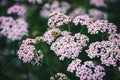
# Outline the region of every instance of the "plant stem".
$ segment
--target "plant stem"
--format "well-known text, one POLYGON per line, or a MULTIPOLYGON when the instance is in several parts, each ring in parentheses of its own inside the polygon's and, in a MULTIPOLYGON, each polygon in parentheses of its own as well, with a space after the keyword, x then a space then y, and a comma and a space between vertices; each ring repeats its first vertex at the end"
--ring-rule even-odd
POLYGON ((70 25, 68 23, 68 30, 70 33, 70 25))

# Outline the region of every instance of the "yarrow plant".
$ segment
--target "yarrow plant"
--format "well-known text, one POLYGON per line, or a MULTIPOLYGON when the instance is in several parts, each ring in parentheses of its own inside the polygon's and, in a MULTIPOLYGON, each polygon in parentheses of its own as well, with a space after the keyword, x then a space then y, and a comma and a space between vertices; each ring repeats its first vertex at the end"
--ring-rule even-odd
MULTIPOLYGON (((114 12, 110 13, 109 4, 113 7, 115 5, 111 5, 108 0, 80 0, 82 5, 78 3, 73 4, 74 1, 70 1, 50 0, 10 0, 12 1, 4 0, 7 2, 3 5, 3 0, 0 0, 0 7, 1 10, 0 15, 0 45, 5 45, 2 47, 0 46, 0 52, 3 57, 3 59, 11 59, 8 54, 13 57, 17 57, 18 60, 16 61, 16 58, 10 61, 11 62, 0 70, 0 73, 3 73, 2 76, 6 76, 6 72, 10 73, 10 75, 15 74, 11 72, 15 68, 9 69, 5 71, 5 69, 15 61, 18 64, 13 64, 17 69, 19 68, 24 71, 22 76, 19 77, 19 79, 36 79, 49 80, 47 79, 54 80, 119 80, 120 68, 120 34, 117 30, 117 26, 113 23, 109 22, 107 19, 114 21, 115 16, 113 14, 114 12), (31 69, 33 65, 35 69, 31 69), (2 12, 7 9, 7 12, 2 12), (40 76, 36 76, 38 73, 40 76), (6 14, 3 16, 1 15, 6 14), (35 70, 35 75, 34 73, 35 70), (42 78, 41 75, 42 73, 42 78)), ((3 61, 0 61, 1 65, 8 60, 3 61)), ((9 77, 12 79, 18 79, 15 75, 14 78, 9 77)), ((17 76, 20 75, 15 72, 17 76)), ((115 11, 117 13, 117 7, 115 11)), ((0 79, 4 79, 0 77, 0 79)), ((117 15, 118 18, 118 14, 117 15)))
MULTIPOLYGON (((56 12, 51 13, 49 18, 48 21, 48 26, 50 26, 50 27, 43 35, 43 36, 38 37, 35 39, 28 39, 22 43, 18 52, 18 54, 19 58, 23 60, 23 62, 27 62, 30 63, 39 56, 35 57, 36 53, 37 55, 38 53, 33 45, 36 42, 41 43, 41 41, 45 42, 50 45, 50 50, 54 52, 59 58, 59 60, 65 60, 65 58, 72 59, 72 62, 68 65, 67 70, 69 72, 74 73, 75 71, 76 76, 79 77, 80 80, 103 80, 103 78, 105 75, 105 68, 100 65, 97 65, 97 63, 93 61, 83 61, 79 59, 79 55, 82 54, 83 56, 83 49, 85 54, 86 52, 87 54, 87 55, 90 59, 99 58, 101 62, 100 64, 104 64, 106 66, 114 66, 112 67, 118 66, 116 62, 120 61, 120 44, 119 46, 120 40, 120 35, 116 33, 117 29, 117 26, 112 23, 108 22, 108 20, 96 20, 88 15, 80 15, 73 18, 64 14, 60 12, 54 11, 56 12), (68 25, 72 23, 74 25, 73 27, 79 26, 84 27, 86 28, 88 33, 87 35, 83 34, 81 34, 81 32, 82 31, 73 33, 69 30, 61 30, 60 28, 65 25, 68 26, 69 29, 71 27, 68 25), (102 33, 102 41, 98 41, 90 43, 89 42, 89 36, 87 36, 88 34, 91 35, 100 34, 98 33, 102 33), (106 41, 103 40, 103 36, 105 32, 108 34, 108 37, 106 41), (88 49, 86 49, 87 47, 88 45, 88 49)), ((57 80, 64 80, 63 77, 61 79, 60 76, 62 76, 62 75, 62 73, 57 80)), ((55 80, 55 77, 51 77, 51 80, 55 80)), ((36 60, 38 61, 41 60, 40 58, 36 60)))

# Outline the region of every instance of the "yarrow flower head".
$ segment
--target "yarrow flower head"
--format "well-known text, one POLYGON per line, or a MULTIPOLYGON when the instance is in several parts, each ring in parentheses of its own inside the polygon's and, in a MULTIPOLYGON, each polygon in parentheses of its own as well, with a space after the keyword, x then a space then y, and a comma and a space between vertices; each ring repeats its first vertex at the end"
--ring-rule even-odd
POLYGON ((117 30, 117 26, 116 25, 112 23, 108 23, 108 32, 110 35, 115 34, 117 30))
POLYGON ((50 18, 48 20, 48 25, 51 27, 57 27, 61 26, 65 24, 69 24, 67 23, 71 22, 72 18, 69 16, 65 15, 62 13, 55 11, 50 14, 50 18))
POLYGON ((60 29, 54 28, 50 30, 49 30, 44 33, 42 38, 43 40, 44 41, 48 43, 49 44, 51 44, 59 35, 60 37, 61 32, 60 29))
POLYGON ((61 72, 61 73, 54 74, 56 75, 53 77, 52 76, 50 80, 70 80, 65 74, 61 72))
POLYGON ((81 62, 83 62, 79 59, 76 59, 74 60, 68 65, 67 70, 68 71, 72 73, 77 70, 78 66, 81 66, 81 62))
POLYGON ((73 17, 79 16, 80 15, 84 15, 85 13, 85 9, 81 7, 77 7, 79 8, 74 9, 69 15, 73 17))
POLYGON ((120 61, 120 51, 119 44, 114 41, 102 41, 100 42, 95 42, 91 44, 90 45, 88 50, 86 50, 87 53, 90 58, 92 58, 99 57, 103 65, 104 64, 107 66, 111 66, 109 65, 116 66, 117 65, 117 61, 120 61))
POLYGON ((98 7, 106 7, 108 5, 105 4, 105 0, 90 0, 90 4, 95 6, 98 7))
POLYGON ((99 65, 95 65, 92 61, 87 61, 82 64, 80 59, 75 59, 77 60, 73 60, 68 66, 67 71, 69 71, 73 73, 74 70, 76 74, 76 76, 80 78, 80 80, 102 80, 102 79, 105 75, 104 68, 103 67, 99 65))
POLYGON ((89 38, 86 36, 79 33, 76 33, 75 36, 68 35, 66 36, 62 36, 58 38, 57 39, 54 43, 53 42, 50 49, 54 51, 57 56, 60 56, 60 60, 64 60, 65 57, 75 59, 77 57, 78 57, 80 51, 81 53, 82 49, 82 48, 86 46, 88 41, 89 41, 89 38))
POLYGON ((115 41, 115 40, 119 41, 120 39, 120 32, 119 34, 115 33, 113 35, 112 33, 109 37, 109 40, 115 41))
POLYGON ((106 13, 96 9, 90 9, 89 11, 89 15, 96 20, 101 20, 102 19, 106 20, 107 18, 107 14, 106 13))
POLYGON ((81 80, 103 80, 103 78, 105 75, 105 70, 102 66, 98 65, 96 65, 91 61, 87 61, 85 62, 84 63, 84 64, 77 68, 76 72, 76 76, 81 78, 79 79, 81 80))
POLYGON ((43 6, 41 11, 40 12, 40 16, 44 18, 48 18, 50 13, 56 11, 60 12, 65 14, 70 7, 70 4, 66 2, 62 1, 60 2, 56 0, 55 1, 54 0, 52 4, 48 3, 47 3, 43 6))
POLYGON ((12 14, 13 13, 14 14, 15 13, 20 16, 24 16, 26 13, 26 7, 22 5, 13 5, 12 7, 8 8, 7 13, 8 14, 12 14))
POLYGON ((7 37, 7 38, 12 40, 12 41, 16 40, 20 40, 25 34, 26 36, 28 32, 27 27, 28 29, 28 25, 23 19, 19 18, 16 20, 15 20, 11 17, 0 17, 0 23, 1 21, 0 28, 0 34, 1 34, 7 37))
POLYGON ((39 4, 43 3, 43 0, 28 0, 28 2, 33 4, 38 3, 39 4))
POLYGON ((42 62, 43 58, 43 55, 41 50, 39 50, 37 51, 34 46, 35 42, 36 42, 35 39, 27 39, 23 41, 17 53, 19 58, 25 63, 30 63, 34 65, 37 64, 38 65, 42 62))
POLYGON ((88 33, 93 34, 98 34, 99 31, 104 32, 106 32, 108 28, 108 21, 106 20, 97 20, 97 21, 87 26, 88 30, 88 33))
POLYGON ((109 33, 110 35, 116 33, 117 29, 117 25, 116 27, 113 23, 109 23, 108 20, 98 20, 93 23, 87 26, 88 30, 88 33, 93 34, 98 34, 99 31, 103 33, 104 32, 108 31, 108 35, 109 33))
POLYGON ((89 15, 79 15, 81 16, 77 16, 73 19, 73 23, 76 25, 81 24, 82 25, 86 25, 86 26, 91 24, 92 22, 93 24, 94 19, 89 17, 89 15))
POLYGON ((12 23, 13 22, 13 18, 12 17, 8 17, 2 16, 0 18, 0 24, 7 22, 9 23, 10 21, 12 23))

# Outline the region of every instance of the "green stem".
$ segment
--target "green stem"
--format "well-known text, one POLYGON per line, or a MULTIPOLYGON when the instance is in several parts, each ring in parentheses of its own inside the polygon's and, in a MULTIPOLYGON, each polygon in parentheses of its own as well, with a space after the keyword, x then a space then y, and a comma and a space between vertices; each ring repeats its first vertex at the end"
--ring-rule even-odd
POLYGON ((68 30, 70 33, 70 25, 68 23, 68 30))

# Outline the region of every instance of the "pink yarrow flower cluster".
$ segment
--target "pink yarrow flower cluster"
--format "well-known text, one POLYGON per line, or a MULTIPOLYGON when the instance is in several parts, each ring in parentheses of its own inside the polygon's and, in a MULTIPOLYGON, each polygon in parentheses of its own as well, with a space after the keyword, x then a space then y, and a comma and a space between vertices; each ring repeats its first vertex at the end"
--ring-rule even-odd
POLYGON ((50 46, 52 43, 53 42, 59 37, 62 36, 66 36, 70 34, 70 32, 66 31, 61 31, 61 30, 57 28, 52 28, 54 29, 51 29, 45 32, 41 38, 41 40, 47 42, 50 46))
POLYGON ((51 44, 57 37, 61 35, 61 33, 60 29, 54 28, 52 29, 47 31, 43 34, 42 39, 44 41, 48 43, 49 44, 51 44))
POLYGON ((107 41, 95 42, 91 44, 90 45, 88 50, 86 50, 87 53, 90 58, 92 59, 96 57, 100 58, 100 59, 103 65, 104 64, 107 66, 111 66, 109 65, 116 66, 117 66, 117 61, 120 61, 120 47, 119 49, 120 46, 117 42, 112 40, 113 41, 107 41))
POLYGON ((42 51, 40 50, 37 51, 34 46, 34 45, 36 41, 35 39, 31 39, 27 38, 29 39, 24 40, 21 45, 17 53, 19 58, 25 63, 30 63, 34 65, 36 65, 34 64, 40 65, 41 61, 42 61, 43 57, 42 51))
POLYGON ((65 57, 75 59, 77 56, 78 58, 79 53, 82 51, 83 47, 84 47, 88 44, 86 43, 89 42, 89 38, 86 36, 79 33, 77 33, 73 36, 69 35, 62 36, 58 38, 57 39, 53 44, 52 42, 52 44, 50 48, 50 49, 54 51, 57 56, 60 56, 60 60, 64 60, 65 57))
POLYGON ((56 27, 54 26, 58 27, 61 26, 65 24, 69 24, 67 23, 71 22, 72 18, 69 16, 65 15, 62 13, 55 11, 50 14, 50 18, 48 19, 48 23, 49 27, 56 27))
POLYGON ((19 18, 16 20, 15 20, 11 17, 6 17, 2 16, 4 17, 0 17, 0 23, 1 21, 0 28, 0 34, 4 35, 5 36, 9 39, 13 41, 18 40, 19 40, 24 36, 28 34, 28 29, 27 31, 28 25, 24 20, 24 19, 19 18))
POLYGON ((100 65, 96 65, 91 61, 87 61, 82 64, 81 65, 81 60, 80 59, 76 59, 72 61, 68 66, 67 71, 71 72, 72 74, 75 70, 76 76, 80 78, 80 80, 103 80, 104 75, 105 77, 105 71, 104 73, 105 69, 101 66, 100 65))
POLYGON ((26 13, 26 7, 22 5, 15 5, 11 6, 9 9, 8 7, 7 14, 12 14, 13 13, 14 14, 15 13, 20 16, 24 16, 26 13))
POLYGON ((76 25, 80 24, 81 25, 86 25, 87 26, 94 22, 94 19, 92 18, 90 18, 90 16, 86 14, 87 15, 83 15, 77 16, 73 19, 73 23, 76 25))
POLYGON ((88 30, 88 33, 93 34, 98 34, 99 31, 103 33, 104 32, 108 31, 108 34, 112 34, 116 33, 117 29, 117 25, 116 27, 113 23, 109 23, 108 20, 98 20, 93 23, 87 26, 88 30))
POLYGON ((115 33, 113 35, 112 33, 109 37, 109 40, 115 41, 119 41, 120 39, 120 32, 119 34, 115 33))

